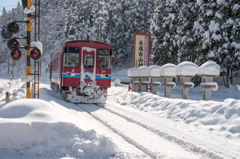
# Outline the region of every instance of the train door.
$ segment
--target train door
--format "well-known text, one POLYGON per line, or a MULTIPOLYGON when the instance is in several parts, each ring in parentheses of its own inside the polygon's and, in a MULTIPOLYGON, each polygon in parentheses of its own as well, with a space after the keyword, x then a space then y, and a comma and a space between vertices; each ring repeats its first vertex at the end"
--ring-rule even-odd
POLYGON ((96 50, 95 48, 83 47, 82 46, 81 63, 81 82, 89 83, 90 82, 95 82, 96 76, 96 50))

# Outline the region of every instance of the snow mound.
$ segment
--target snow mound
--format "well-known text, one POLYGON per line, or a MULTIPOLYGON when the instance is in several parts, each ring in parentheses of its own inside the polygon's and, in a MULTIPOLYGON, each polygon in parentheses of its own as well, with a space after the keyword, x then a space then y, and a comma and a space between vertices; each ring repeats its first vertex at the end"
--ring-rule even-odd
POLYGON ((121 80, 120 79, 116 79, 114 82, 115 87, 116 86, 120 86, 121 84, 121 80))
POLYGON ((220 68, 221 70, 220 66, 213 61, 210 60, 206 62, 199 67, 198 72, 197 74, 200 75, 206 75, 219 76, 220 74, 220 68))
POLYGON ((176 75, 179 76, 195 76, 199 68, 200 67, 195 64, 189 61, 185 61, 177 65, 176 70, 176 75))
POLYGON ((157 65, 151 65, 153 66, 149 67, 148 72, 148 76, 153 77, 160 77, 160 69, 161 67, 157 65))
POLYGON ((175 77, 176 75, 176 65, 172 64, 173 63, 170 63, 163 65, 160 70, 160 73, 162 77, 175 77))
POLYGON ((77 121, 71 115, 64 112, 64 117, 60 110, 55 107, 50 103, 42 100, 33 99, 18 100, 5 105, 0 106, 0 149, 7 149, 11 153, 16 151, 25 156, 35 154, 45 158, 56 156, 56 158, 64 157, 68 156, 76 158, 96 158, 97 155, 100 158, 110 158, 110 156, 115 154, 115 145, 106 137, 97 135, 94 130, 83 130, 70 121, 77 121))
POLYGON ((182 121, 187 124, 191 124, 197 127, 201 127, 203 126, 209 131, 214 132, 227 138, 236 138, 240 139, 240 100, 232 99, 230 98, 226 99, 222 102, 211 101, 195 100, 172 99, 166 98, 156 95, 149 93, 142 93, 128 92, 126 88, 118 88, 118 90, 114 87, 109 90, 110 95, 109 100, 116 102, 124 106, 130 106, 138 109, 145 112, 150 112, 157 116, 178 121, 182 121))

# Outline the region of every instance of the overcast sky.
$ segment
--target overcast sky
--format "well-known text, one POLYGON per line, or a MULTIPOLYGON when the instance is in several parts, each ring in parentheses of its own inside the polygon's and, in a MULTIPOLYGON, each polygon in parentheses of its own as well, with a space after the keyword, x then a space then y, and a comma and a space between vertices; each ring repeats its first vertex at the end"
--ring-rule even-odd
POLYGON ((2 15, 2 10, 4 6, 8 12, 9 11, 12 9, 12 8, 17 6, 17 3, 18 1, 21 2, 21 0, 0 0, 0 15, 2 15))

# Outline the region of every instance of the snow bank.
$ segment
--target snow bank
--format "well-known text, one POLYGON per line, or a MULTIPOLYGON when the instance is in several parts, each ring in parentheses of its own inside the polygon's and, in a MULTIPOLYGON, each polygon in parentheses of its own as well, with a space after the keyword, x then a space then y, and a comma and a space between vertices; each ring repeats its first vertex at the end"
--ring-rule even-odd
POLYGON ((198 70, 199 66, 198 66, 195 64, 189 61, 185 61, 177 65, 176 70, 176 75, 179 76, 195 76, 198 70))
POLYGON ((100 158, 110 158, 110 156, 115 154, 115 145, 106 137, 97 135, 94 130, 84 131, 72 122, 80 119, 75 119, 72 115, 61 111, 48 102, 42 100, 26 99, 24 100, 18 100, 5 105, 0 106, 0 150, 4 150, 6 149, 10 152, 18 152, 25 156, 35 154, 44 158, 55 156, 55 158, 65 157, 68 156, 78 158, 96 158, 96 156, 100 158))
POLYGON ((160 70, 160 73, 162 77, 175 77, 176 75, 176 65, 172 64, 173 63, 170 63, 163 65, 160 70))
POLYGON ((213 61, 210 60, 206 62, 199 67, 197 74, 200 75, 206 75, 219 76, 220 74, 220 68, 221 70, 220 66, 213 61))
MULTIPOLYGON (((133 107, 145 112, 150 112, 162 118, 171 119, 175 121, 181 121, 186 123, 191 124, 195 127, 200 127, 206 129, 211 132, 214 132, 218 135, 222 135, 227 138, 240 139, 240 100, 231 99, 231 98, 226 99, 222 102, 211 101, 195 100, 171 99, 162 97, 158 95, 154 95, 150 93, 144 93, 128 92, 126 88, 122 87, 120 88, 112 87, 108 92, 112 95, 107 98, 110 100, 120 104, 123 106, 128 106, 133 107)), ((196 95, 201 96, 199 93, 196 95)))

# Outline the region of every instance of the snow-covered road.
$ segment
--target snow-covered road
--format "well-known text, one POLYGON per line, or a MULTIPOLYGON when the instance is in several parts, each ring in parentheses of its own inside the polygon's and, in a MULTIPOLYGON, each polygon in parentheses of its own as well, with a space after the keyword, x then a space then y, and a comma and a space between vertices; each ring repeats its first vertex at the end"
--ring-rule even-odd
MULTIPOLYGON (((240 146, 237 138, 238 130, 234 131, 232 141, 221 134, 227 134, 227 128, 215 132, 213 128, 205 129, 208 125, 203 128, 199 123, 189 124, 191 117, 185 116, 186 123, 181 121, 182 116, 181 112, 184 108, 184 114, 189 114, 188 107, 194 108, 200 111, 194 117, 200 120, 203 118, 200 112, 210 113, 204 118, 203 124, 208 123, 212 128, 216 117, 211 115, 219 109, 219 115, 225 114, 223 111, 227 112, 226 116, 223 121, 220 116, 218 121, 232 122, 229 126, 234 127, 233 123, 238 120, 238 116, 233 109, 239 110, 234 104, 238 104, 237 100, 228 106, 233 111, 228 111, 228 107, 219 103, 201 101, 202 105, 198 107, 190 105, 196 101, 167 99, 148 93, 141 93, 127 92, 127 86, 123 85, 119 86, 113 86, 109 92, 109 97, 106 103, 97 105, 91 104, 76 104, 65 102, 60 95, 50 89, 48 80, 44 79, 40 85, 40 96, 41 100, 15 100, 18 99, 24 99, 24 84, 19 85, 9 84, 15 88, 17 94, 13 97, 14 102, 7 104, 1 103, 0 108, 0 127, 2 131, 0 133, 0 158, 22 159, 59 158, 63 159, 82 158, 113 158, 126 159, 164 158, 168 159, 191 158, 230 158, 237 159, 240 155, 239 150, 240 146), (172 116, 175 110, 179 113, 176 117, 172 116), (164 116, 166 109, 168 116, 164 116), (209 122, 205 122, 208 118, 209 122)), ((222 126, 216 124, 216 128, 222 126)))
MULTIPOLYGON (((94 105, 90 105, 78 104, 80 105, 77 105, 90 114, 95 118, 100 121, 105 125, 115 132, 115 133, 119 135, 128 142, 135 146, 148 155, 153 158, 184 158, 187 156, 192 159, 195 158, 199 158, 199 156, 197 157, 196 154, 191 153, 186 151, 181 147, 173 142, 171 142, 163 138, 157 134, 134 122, 127 120, 126 118, 116 114, 98 106, 94 105)), ((130 116, 126 117, 129 118, 130 116)))

